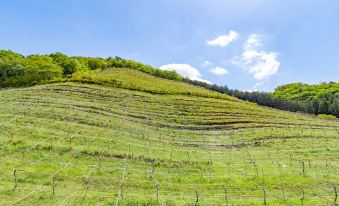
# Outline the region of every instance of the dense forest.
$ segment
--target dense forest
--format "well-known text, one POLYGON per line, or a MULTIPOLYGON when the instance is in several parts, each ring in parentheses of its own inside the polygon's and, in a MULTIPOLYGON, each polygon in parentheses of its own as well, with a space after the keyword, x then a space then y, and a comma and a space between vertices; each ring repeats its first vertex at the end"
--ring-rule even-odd
POLYGON ((191 80, 183 77, 174 71, 167 71, 158 69, 148 65, 118 57, 100 58, 74 56, 76 57, 70 57, 59 52, 48 55, 32 55, 26 56, 10 51, 4 50, 0 50, 0 87, 14 87, 29 86, 79 77, 83 77, 90 73, 100 71, 109 68, 127 68, 137 70, 155 76, 177 81, 181 81, 192 84, 211 90, 226 94, 248 101, 254 102, 261 105, 294 112, 304 112, 314 114, 325 114, 335 116, 339 118, 339 83, 329 82, 331 83, 323 83, 319 85, 308 85, 299 83, 279 86, 273 93, 257 92, 246 92, 230 89, 226 86, 213 85, 198 81, 191 80))
POLYGON ((299 83, 289 84, 280 86, 274 90, 273 95, 279 98, 301 101, 302 102, 308 102, 312 108, 315 114, 330 114, 339 117, 339 82, 330 82, 328 83, 324 82, 317 85, 311 85, 299 83))

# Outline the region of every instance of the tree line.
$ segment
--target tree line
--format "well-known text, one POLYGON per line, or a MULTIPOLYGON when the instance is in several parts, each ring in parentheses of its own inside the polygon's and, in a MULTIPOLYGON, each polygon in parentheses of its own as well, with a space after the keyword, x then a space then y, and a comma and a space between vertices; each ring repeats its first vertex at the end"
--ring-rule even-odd
POLYGON ((301 83, 297 83, 282 85, 276 88, 273 94, 277 97, 282 98, 304 102, 308 103, 308 107, 309 111, 315 114, 325 114, 334 116, 339 117, 339 82, 322 82, 324 83, 314 85, 310 85, 301 83))
POLYGON ((267 92, 249 92, 230 89, 226 86, 212 85, 207 83, 185 78, 184 81, 188 83, 192 84, 211 90, 232 96, 243 100, 257 103, 257 104, 283 110, 294 112, 303 112, 317 115, 320 114, 331 115, 339 118, 339 83, 334 82, 324 83, 317 85, 310 85, 299 83, 279 86, 273 93, 267 92))
POLYGON ((41 84, 53 81, 70 78, 74 75, 85 74, 95 70, 101 70, 113 67, 134 69, 155 76, 172 80, 182 81, 183 77, 174 71, 166 71, 136 62, 131 60, 127 60, 119 57, 110 57, 105 59, 97 57, 82 57, 78 56, 70 57, 59 52, 48 55, 30 55, 26 56, 7 50, 0 50, 0 87, 10 87, 31 86, 37 84, 41 84))

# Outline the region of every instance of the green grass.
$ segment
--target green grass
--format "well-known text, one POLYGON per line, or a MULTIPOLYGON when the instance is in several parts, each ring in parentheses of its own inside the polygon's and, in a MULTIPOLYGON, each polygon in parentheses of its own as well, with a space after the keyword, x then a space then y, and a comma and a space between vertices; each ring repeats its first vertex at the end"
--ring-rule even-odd
POLYGON ((81 80, 94 83, 104 82, 106 86, 76 83, 62 83, 17 89, 0 90, 0 205, 227 205, 264 205, 265 198, 267 205, 333 205, 335 197, 334 188, 339 189, 338 161, 339 155, 339 121, 307 115, 285 112, 255 105, 189 85, 160 79, 130 70, 114 69, 109 73, 104 72, 93 74, 92 79, 81 80), (109 84, 112 79, 116 80, 114 84, 109 84))
POLYGON ((111 69, 100 70, 92 72, 88 75, 87 73, 76 75, 72 79, 72 81, 87 83, 91 83, 110 86, 118 87, 127 89, 131 90, 135 90, 142 91, 155 94, 174 94, 189 95, 206 97, 226 99, 237 101, 236 98, 225 95, 194 86, 190 84, 177 81, 166 80, 161 78, 146 74, 139 71, 133 69, 123 68, 109 68, 111 69))

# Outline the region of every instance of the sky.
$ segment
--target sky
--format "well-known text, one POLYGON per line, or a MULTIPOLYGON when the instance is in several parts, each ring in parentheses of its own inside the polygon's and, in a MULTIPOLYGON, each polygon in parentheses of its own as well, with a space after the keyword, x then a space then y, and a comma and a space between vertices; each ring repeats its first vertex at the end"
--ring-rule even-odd
POLYGON ((72 56, 112 57, 117 56, 138 61, 161 69, 174 70, 192 79, 219 85, 226 85, 230 88, 249 91, 272 91, 279 85, 297 82, 312 84, 328 81, 339 81, 339 0, 334 0, 0 0, 0 49, 10 50, 24 54, 47 54, 59 51, 72 56))

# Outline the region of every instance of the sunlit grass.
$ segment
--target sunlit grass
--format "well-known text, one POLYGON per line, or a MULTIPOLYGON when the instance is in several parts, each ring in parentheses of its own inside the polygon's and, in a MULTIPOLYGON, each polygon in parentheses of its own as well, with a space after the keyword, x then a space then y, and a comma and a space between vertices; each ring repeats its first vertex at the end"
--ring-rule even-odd
POLYGON ((30 88, 3 90, 0 94, 0 205, 45 205, 204 205, 208 204, 225 205, 319 205, 334 205, 335 195, 334 189, 339 187, 338 164, 339 149, 338 144, 339 125, 337 121, 275 110, 236 100, 227 96, 217 97, 209 91, 190 86, 177 89, 177 85, 172 87, 160 79, 148 76, 141 78, 133 87, 136 91, 126 90, 137 77, 120 69, 114 74, 102 73, 100 78, 113 78, 123 82, 120 89, 87 84, 69 83, 45 85, 30 88), (186 94, 189 89, 191 95, 186 94))

